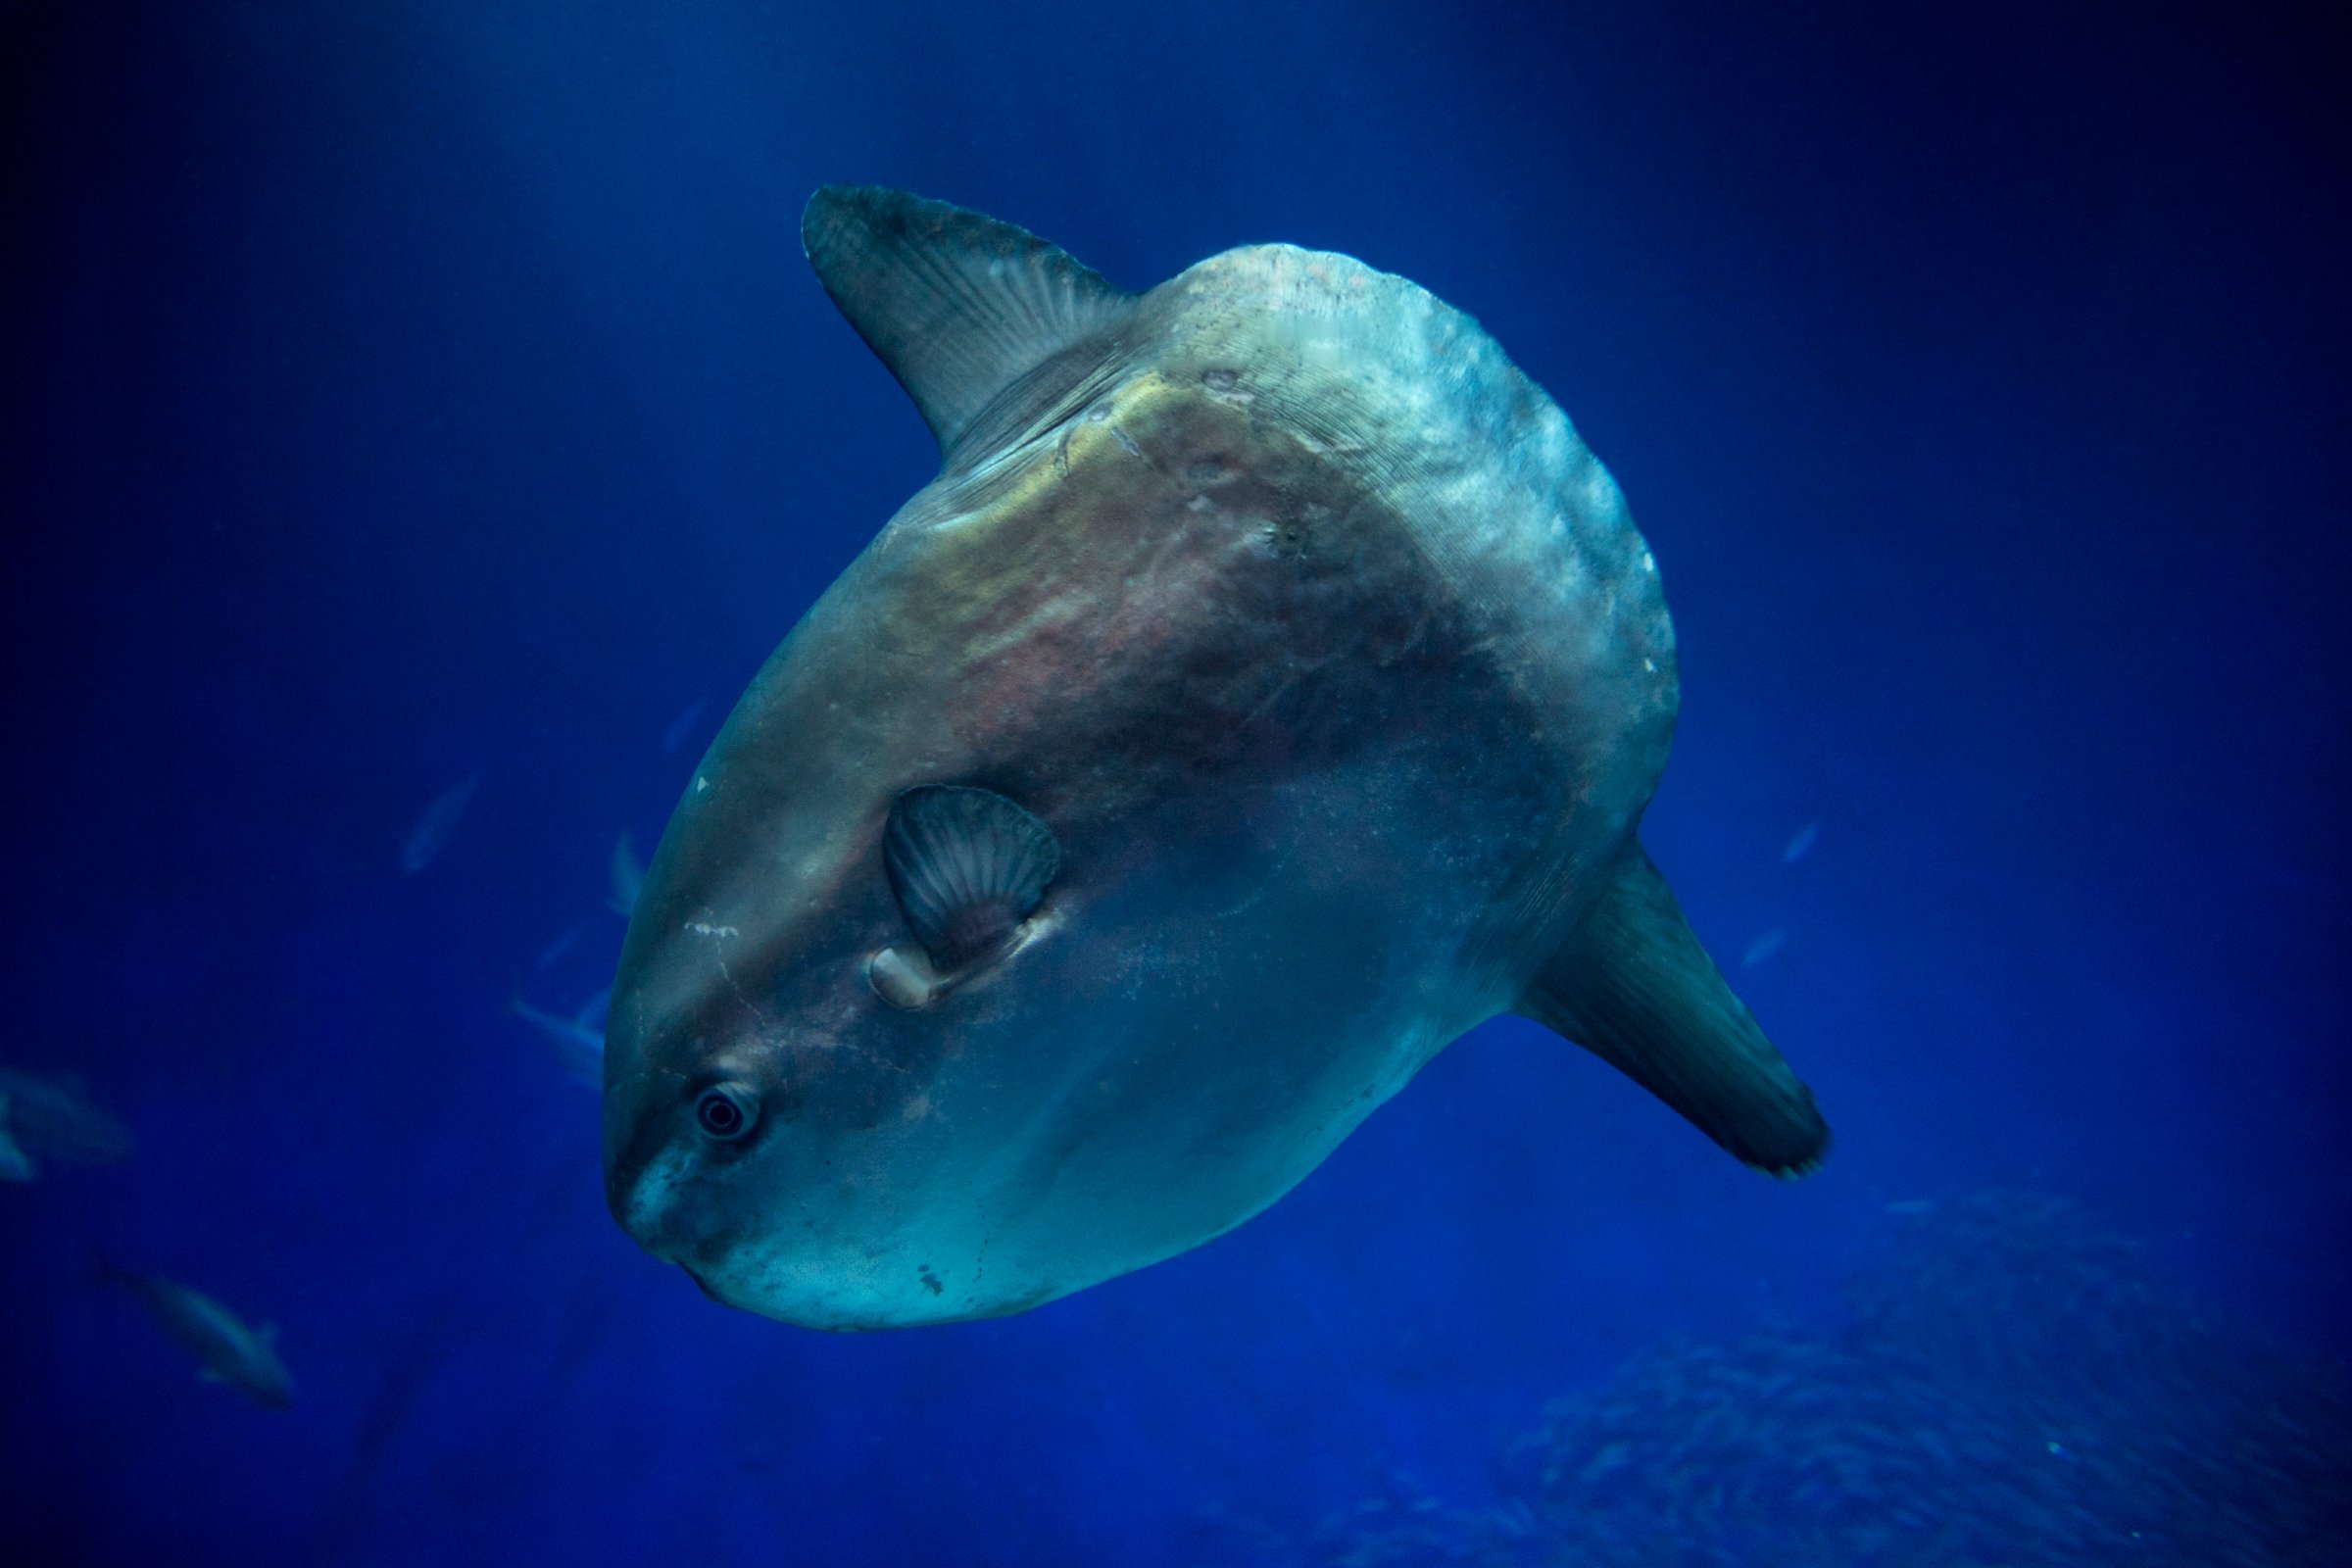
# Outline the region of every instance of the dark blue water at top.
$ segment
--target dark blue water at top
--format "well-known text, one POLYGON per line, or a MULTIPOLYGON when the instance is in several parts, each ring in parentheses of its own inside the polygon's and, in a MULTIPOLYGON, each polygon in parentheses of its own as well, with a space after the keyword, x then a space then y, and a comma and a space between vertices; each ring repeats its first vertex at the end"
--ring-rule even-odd
MULTIPOLYGON (((1956 1209, 1988 1187, 2038 1196, 2002 1222, 2031 1280, 2045 1199, 2142 1242, 2129 1267, 2182 1312, 2324 1360, 2352 1345, 2346 1041, 2347 571, 2344 59, 2281 15, 2013 5, 1494 8, 1272 3, 1124 7, 402 4, 325 9, 196 0, 165 7, 15 7, 0 27, 5 142, 6 908, 7 1066, 77 1074, 136 1131, 136 1158, 0 1189, 0 1556, 32 1562, 1192 1562, 1297 1554, 1327 1515, 1405 1494, 1498 1510, 1534 1482, 1497 1455, 1559 1396, 1619 1398, 1562 1418, 1578 1432, 1682 1420, 1703 1380, 1642 1358, 1787 1327, 1755 1363, 1878 1386, 1840 1324, 2028 1316, 1945 1262, 1886 1274, 1886 1224, 1956 1209), (651 849, 695 757, 760 660, 935 463, 923 425, 805 271, 794 225, 808 190, 836 178, 902 184, 1021 222, 1134 289, 1232 244, 1276 239, 1353 253, 1469 311, 1555 396, 1622 483, 1661 564, 1683 646, 1684 720, 1645 839, 1737 985, 1819 1093, 1839 1139, 1826 1170, 1793 1187, 1748 1174, 1597 1061, 1512 1018, 1464 1038, 1273 1210, 1207 1248, 1012 1320, 829 1338, 725 1311, 632 1247, 602 1209, 595 1103, 507 1002, 569 1013, 609 981, 622 923, 603 907, 614 836, 651 849), (129 1294, 95 1284, 96 1250, 275 1323, 300 1395, 282 1414, 204 1383, 129 1294), (420 871, 401 862, 427 806, 477 772, 480 784, 420 871)), ((1769 1537, 1710 1542, 1668 1497, 1647 1561, 1781 1561, 1769 1537)), ((2095 1348, 2132 1325, 2105 1275, 2052 1308, 2095 1348)), ((1937 1494, 2046 1560, 1993 1485, 1937 1494)), ((1592 1439, 1580 1487, 1642 1451, 1592 1439)))

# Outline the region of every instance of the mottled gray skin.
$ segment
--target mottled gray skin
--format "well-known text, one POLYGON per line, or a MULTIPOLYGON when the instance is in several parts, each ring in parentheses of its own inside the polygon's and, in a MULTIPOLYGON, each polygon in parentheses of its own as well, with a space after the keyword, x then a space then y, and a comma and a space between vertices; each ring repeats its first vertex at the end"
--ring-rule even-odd
POLYGON ((1009 399, 884 529, 769 659, 704 760, 654 859, 627 941, 608 1028, 606 1140, 609 1200, 625 1228, 726 1302, 809 1327, 860 1330, 1013 1312, 1203 1243, 1273 1202, 1453 1037, 1513 1004, 1590 901, 1596 871, 1625 848, 1664 762, 1677 701, 1672 635, 1652 561, 1613 483, 1556 408, 1471 320, 1410 283, 1340 256, 1268 245, 1219 255, 1161 286, 1043 401, 1009 399), (1063 846, 1065 867, 1006 956, 920 1010, 885 1005, 864 978, 872 954, 910 941, 878 847, 895 797, 932 782, 983 786, 1034 811, 1063 846), (754 1137, 717 1146, 695 1131, 694 1095, 718 1079, 753 1085, 763 1108, 754 1137))

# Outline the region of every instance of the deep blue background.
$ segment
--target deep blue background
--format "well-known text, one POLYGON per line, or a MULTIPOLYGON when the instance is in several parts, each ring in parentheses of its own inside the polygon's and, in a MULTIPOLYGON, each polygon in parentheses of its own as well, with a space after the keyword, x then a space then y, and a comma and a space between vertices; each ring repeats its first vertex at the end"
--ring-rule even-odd
POLYGON ((1813 1311, 1884 1204, 2004 1181, 2079 1197, 2154 1243, 2159 1266, 2271 1327, 2340 1350, 2352 1342, 2346 1043, 2347 545, 2345 59, 2279 16, 1992 5, 977 7, 455 3, 319 8, 191 0, 151 10, 16 6, 5 21, 5 489, 7 1062, 84 1073, 142 1138, 136 1161, 0 1193, 0 1452, 10 1551, 40 1560, 1185 1561, 1207 1510, 1303 1521, 1407 1473, 1474 1500, 1494 1440, 1660 1335, 1813 1311), (794 228, 808 191, 843 177, 904 184, 1015 220, 1138 289, 1228 245, 1274 238, 1352 252, 1471 311, 1560 402, 1621 481, 1660 559, 1684 647, 1685 723, 1646 835, 1700 929, 1821 1097, 1840 1139, 1827 1171, 1794 1188, 1753 1178, 1593 1060, 1512 1019, 1461 1042, 1266 1216, 1200 1251, 1010 1321, 834 1339, 725 1312, 633 1249, 601 1209, 594 1103, 502 1009, 511 984, 564 1011, 607 980, 620 922, 598 911, 612 834, 651 844, 698 748, 757 663, 934 463, 923 426, 806 273, 794 228), (201 1384, 129 1298, 89 1284, 92 1244, 278 1323, 303 1397, 283 1416, 201 1384), (429 800, 477 767, 487 779, 439 860, 403 879, 399 846, 429 800), (690 745, 661 752, 673 717, 710 698, 690 745), (544 973, 541 948, 582 918, 591 934, 544 973))

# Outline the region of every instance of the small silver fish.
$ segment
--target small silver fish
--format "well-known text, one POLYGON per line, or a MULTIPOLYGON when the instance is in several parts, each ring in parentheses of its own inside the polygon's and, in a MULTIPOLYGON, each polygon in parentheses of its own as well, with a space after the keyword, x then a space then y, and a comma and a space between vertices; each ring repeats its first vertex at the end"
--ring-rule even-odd
POLYGON ((665 730, 661 745, 662 755, 672 754, 691 736, 708 704, 708 698, 699 698, 678 713, 665 730))
POLYGON ((518 997, 510 998, 511 1010, 542 1032, 555 1047, 558 1059, 567 1074, 591 1087, 602 1088, 605 1035, 604 1016, 612 994, 609 987, 591 996, 576 1013, 567 1018, 534 1006, 518 997))
POLYGON ((432 802, 410 834, 403 847, 400 863, 404 874, 413 875, 420 871, 435 858, 447 842, 457 822, 485 777, 484 770, 476 770, 449 788, 432 802))
POLYGON ((275 1348, 276 1330, 271 1324, 252 1329, 221 1303, 190 1288, 164 1277, 122 1270, 100 1258, 100 1271, 105 1282, 122 1285, 139 1298, 171 1336, 200 1363, 199 1379, 233 1386, 272 1408, 288 1408, 294 1397, 294 1384, 275 1348))
POLYGON ((1818 819, 1807 823, 1795 832, 1784 848, 1782 858, 1786 864, 1794 864, 1809 855, 1816 845, 1820 835, 1821 825, 1818 819))
POLYGON ((13 1138, 8 1125, 9 1102, 5 1093, 0 1093, 0 1181, 22 1184, 32 1182, 38 1175, 37 1166, 13 1138))
POLYGON ((610 862, 610 889, 607 906, 624 918, 632 915, 644 882, 645 868, 636 856, 631 835, 624 831, 618 837, 613 847, 610 862))
MULTIPOLYGON (((81 1080, 72 1075, 46 1076, 0 1067, 0 1096, 8 1106, 0 1123, 21 1156, 37 1156, 64 1163, 108 1164, 128 1158, 136 1147, 131 1132, 122 1121, 98 1105, 81 1080)), ((37 1166, 27 1157, 26 1165, 37 1173, 37 1166)))
POLYGON ((1760 933, 1749 943, 1742 956, 1743 966, 1753 967, 1767 961, 1785 948, 1789 936, 1785 929, 1773 928, 1760 933))
POLYGON ((588 923, 582 920, 567 928, 549 943, 542 951, 534 964, 534 971, 543 973, 549 969, 579 941, 588 929, 588 923))

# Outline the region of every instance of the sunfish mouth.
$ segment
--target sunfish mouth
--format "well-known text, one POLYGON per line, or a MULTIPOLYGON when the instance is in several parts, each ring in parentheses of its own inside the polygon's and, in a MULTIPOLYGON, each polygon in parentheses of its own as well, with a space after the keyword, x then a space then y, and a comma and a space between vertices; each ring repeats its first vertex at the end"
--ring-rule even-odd
POLYGON ((662 1260, 688 1267, 701 1256, 709 1240, 695 1221, 710 1218, 708 1206, 692 1202, 683 1191, 696 1163, 688 1150, 672 1147, 662 1150, 630 1176, 612 1183, 608 1192, 609 1205, 618 1223, 646 1251, 662 1260))
POLYGON ((722 1305, 740 1309, 743 1303, 739 1301, 710 1276, 695 1267, 692 1263, 672 1259, 690 1277, 705 1297, 722 1305))

